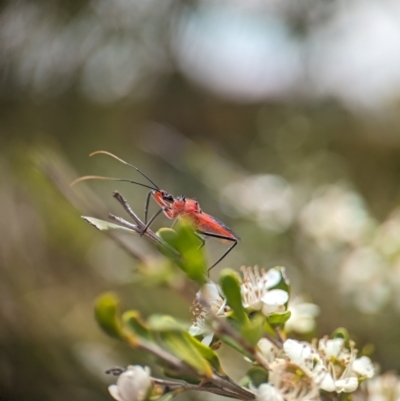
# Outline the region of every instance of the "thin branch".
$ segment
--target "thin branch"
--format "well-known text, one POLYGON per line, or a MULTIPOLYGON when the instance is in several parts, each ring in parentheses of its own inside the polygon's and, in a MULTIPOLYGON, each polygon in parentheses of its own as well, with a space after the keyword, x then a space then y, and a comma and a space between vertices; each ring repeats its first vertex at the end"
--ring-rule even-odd
POLYGON ((115 220, 120 219, 116 221, 118 221, 136 232, 140 235, 144 235, 153 241, 157 244, 163 246, 174 258, 180 259, 181 255, 158 236, 149 228, 144 224, 131 208, 127 201, 124 198, 118 191, 113 191, 113 197, 122 205, 124 209, 134 221, 136 225, 133 225, 125 220, 119 217, 112 215, 109 216, 115 220))
POLYGON ((174 391, 178 389, 182 389, 184 391, 200 391, 207 392, 220 395, 231 398, 237 399, 241 399, 245 401, 254 399, 255 398, 254 394, 250 393, 246 394, 246 397, 240 397, 237 393, 233 393, 230 391, 215 387, 205 386, 201 384, 197 385, 186 383, 177 382, 155 378, 152 378, 153 382, 154 382, 158 385, 163 387, 169 390, 168 392, 174 391))
MULTIPOLYGON (((200 375, 196 370, 185 363, 178 358, 156 345, 150 342, 140 339, 138 343, 136 342, 134 347, 138 347, 153 354, 165 362, 176 370, 178 370, 182 373, 202 377, 206 382, 210 382, 215 386, 236 397, 239 395, 242 400, 250 400, 254 399, 254 394, 230 380, 230 378, 226 376, 220 376, 214 372, 212 376, 208 377, 204 375, 200 375)), ((138 342, 138 339, 134 340, 138 342)))

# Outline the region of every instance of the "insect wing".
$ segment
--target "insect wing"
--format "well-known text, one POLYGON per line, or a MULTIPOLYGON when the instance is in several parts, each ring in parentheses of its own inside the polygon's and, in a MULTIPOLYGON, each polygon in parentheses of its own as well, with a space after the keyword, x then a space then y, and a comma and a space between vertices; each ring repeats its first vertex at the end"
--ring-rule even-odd
POLYGON ((197 214, 196 218, 198 227, 198 228, 204 231, 222 235, 229 237, 234 238, 238 240, 241 238, 235 233, 221 221, 215 217, 205 213, 197 214))

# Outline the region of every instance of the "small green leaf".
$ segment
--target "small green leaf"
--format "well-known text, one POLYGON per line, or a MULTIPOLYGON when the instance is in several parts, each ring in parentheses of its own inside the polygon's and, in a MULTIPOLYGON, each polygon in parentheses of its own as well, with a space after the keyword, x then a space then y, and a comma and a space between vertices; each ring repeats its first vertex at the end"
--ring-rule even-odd
POLYGON ((289 319, 291 315, 291 311, 287 311, 283 312, 275 312, 269 315, 268 314, 267 320, 270 326, 275 327, 279 327, 284 325, 289 319))
POLYGON ((334 338, 341 338, 343 339, 346 346, 347 347, 349 347, 350 336, 346 328, 340 327, 341 328, 337 328, 332 334, 331 337, 334 338))
MULTIPOLYGON (((169 392, 166 394, 158 398, 157 397, 157 401, 170 401, 174 398, 181 393, 185 391, 186 390, 182 387, 180 388, 179 388, 169 392)), ((196 384, 200 382, 198 380, 196 384)))
POLYGON ((187 341, 206 359, 221 375, 225 375, 225 372, 223 370, 221 365, 217 354, 214 350, 200 342, 200 341, 186 332, 183 333, 183 334, 187 341))
POLYGON ((185 334, 187 333, 180 331, 175 330, 173 331, 164 331, 160 332, 160 336, 164 343, 168 348, 172 352, 179 358, 186 363, 196 370, 199 374, 204 375, 207 377, 211 377, 213 372, 212 366, 210 364, 201 354, 198 349, 199 348, 193 346, 192 342, 189 342, 185 334))
POLYGON ((147 324, 150 330, 156 332, 170 331, 171 330, 187 331, 189 327, 186 323, 176 321, 173 317, 167 315, 153 314, 147 320, 147 324))
POLYGON ((103 330, 109 335, 116 338, 122 338, 122 325, 119 316, 119 299, 112 293, 105 293, 99 297, 96 301, 95 308, 95 317, 98 323, 103 330))
POLYGON ((221 272, 220 279, 220 285, 225 296, 227 300, 227 304, 231 307, 234 312, 234 316, 243 324, 248 322, 248 317, 242 303, 242 299, 240 285, 238 277, 236 272, 231 269, 225 269, 221 272))
POLYGON ((163 228, 158 231, 157 235, 173 248, 177 250, 182 255, 182 259, 178 260, 174 257, 173 261, 188 275, 187 276, 201 285, 207 281, 205 275, 206 264, 205 260, 204 251, 201 247, 201 240, 196 234, 191 224, 186 221, 179 221, 176 232, 175 230, 163 228))
POLYGON ((253 366, 248 370, 247 375, 249 378, 253 386, 258 387, 262 384, 268 381, 268 372, 263 368, 259 366, 253 366))
POLYGON ((142 320, 138 311, 126 311, 122 316, 122 320, 124 328, 125 329, 141 338, 145 339, 149 341, 153 341, 154 340, 151 332, 147 324, 142 320))
POLYGON ((248 323, 244 324, 241 329, 241 333, 247 342, 252 345, 255 346, 258 342, 262 336, 264 331, 264 326, 266 318, 262 313, 253 313, 248 323))
POLYGON ((174 370, 169 367, 163 367, 163 372, 165 376, 171 378, 185 381, 186 382, 192 384, 198 384, 203 380, 197 376, 189 375, 187 374, 183 374, 182 372, 174 370))

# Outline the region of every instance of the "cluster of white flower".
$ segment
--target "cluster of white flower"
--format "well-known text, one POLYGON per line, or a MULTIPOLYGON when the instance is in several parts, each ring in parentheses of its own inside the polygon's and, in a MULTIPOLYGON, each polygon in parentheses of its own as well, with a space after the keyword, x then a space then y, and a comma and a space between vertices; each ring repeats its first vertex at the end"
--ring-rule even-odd
POLYGON ((383 222, 378 222, 369 211, 365 201, 360 194, 341 185, 341 184, 320 187, 316 190, 312 198, 302 209, 298 217, 299 228, 309 249, 307 253, 307 266, 318 270, 325 268, 324 276, 328 280, 336 280, 339 291, 346 297, 345 301, 353 304, 356 308, 365 313, 376 313, 381 310, 389 303, 400 310, 400 297, 397 289, 400 283, 400 260, 399 256, 400 242, 398 234, 400 227, 400 208, 395 208, 383 222), (335 260, 333 269, 332 265, 331 260, 335 260))
MULTIPOLYGON (((282 279, 282 271, 276 268, 272 268, 267 271, 254 267, 241 267, 242 276, 240 285, 241 289, 242 301, 243 307, 251 311, 261 311, 266 317, 272 313, 284 311, 289 298, 288 292, 281 289, 274 289, 282 279)), ((220 289, 215 283, 208 283, 202 287, 196 296, 192 309, 194 317, 194 321, 189 331, 192 336, 203 336, 203 343, 209 345, 213 337, 210 321, 213 316, 222 317, 230 310, 220 289)), ((307 313, 303 313, 303 317, 307 313)), ((299 326, 303 325, 300 322, 299 326)))
MULTIPOLYGON (((274 338, 263 338, 258 341, 253 361, 260 364, 261 369, 265 368, 265 378, 254 382, 250 372, 248 377, 250 389, 245 389, 258 401, 320 401, 321 391, 335 394, 355 392, 363 381, 374 377, 374 368, 370 359, 366 356, 357 357, 355 344, 340 337, 315 339, 309 343, 286 338, 290 332, 295 331, 300 334, 313 332, 315 324, 315 318, 319 311, 316 305, 304 302, 300 297, 289 305, 289 285, 283 268, 273 268, 267 271, 263 269, 243 267, 237 283, 239 287, 236 294, 241 300, 243 308, 249 315, 253 315, 255 311, 267 321, 271 318, 286 316, 288 309, 292 314, 288 321, 283 320, 274 338)), ((210 282, 202 286, 197 294, 193 306, 194 322, 188 332, 193 336, 200 336, 204 345, 210 345, 219 326, 217 320, 232 317, 232 312, 220 287, 210 282)), ((151 378, 149 369, 138 366, 131 366, 118 377, 117 384, 109 387, 111 395, 118 401, 144 401, 154 387, 157 379, 151 378)), ((375 388, 377 392, 385 390, 390 380, 375 382, 362 385, 368 387, 368 391, 372 394, 375 388)), ((385 401, 387 398, 368 397, 364 400, 385 401)), ((276 326, 270 325, 271 331, 276 326)))
POLYGON ((258 343, 259 348, 270 364, 270 369, 268 383, 261 384, 256 390, 256 396, 259 401, 299 401, 314 400, 318 399, 320 390, 339 393, 344 392, 348 393, 354 391, 358 388, 359 382, 374 375, 374 368, 369 358, 365 356, 356 359, 357 352, 350 343, 350 349, 346 348, 344 340, 340 338, 330 339, 324 338, 311 344, 290 339, 286 340, 283 344, 283 348, 279 349, 267 340, 263 339, 258 343))
MULTIPOLYGON (((319 312, 318 306, 314 304, 306 302, 300 297, 295 297, 290 303, 288 307, 289 295, 287 291, 275 288, 282 281, 284 272, 283 268, 272 268, 267 271, 256 266, 254 268, 242 266, 241 270, 242 274, 241 281, 241 291, 243 307, 250 311, 261 311, 266 317, 275 312, 281 312, 287 309, 291 312, 291 316, 285 327, 288 332, 308 333, 313 331, 315 327, 315 319, 319 312)), ((189 330, 190 334, 194 336, 203 336, 203 343, 209 345, 213 337, 210 322, 212 316, 222 317, 230 310, 220 289, 215 283, 208 283, 202 287, 196 296, 192 309, 194 320, 193 324, 189 330)))

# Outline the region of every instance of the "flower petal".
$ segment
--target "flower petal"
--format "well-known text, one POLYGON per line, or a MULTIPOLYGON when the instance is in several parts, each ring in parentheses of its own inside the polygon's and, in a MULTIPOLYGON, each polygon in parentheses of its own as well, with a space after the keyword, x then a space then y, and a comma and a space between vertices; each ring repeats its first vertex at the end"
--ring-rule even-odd
POLYGON ((200 325, 196 323, 196 324, 191 325, 188 331, 189 333, 190 334, 195 337, 196 336, 204 334, 205 332, 206 331, 204 327, 200 327, 200 325))
POLYGON ((280 271, 274 268, 270 268, 263 276, 264 281, 265 279, 265 287, 267 288, 271 288, 275 286, 279 283, 281 279, 281 275, 280 271))
POLYGON ((263 383, 265 384, 260 385, 258 389, 256 391, 256 397, 257 401, 284 401, 283 397, 277 389, 273 386, 267 383, 263 383))
POLYGON ((340 379, 335 382, 336 387, 336 391, 340 393, 341 392, 352 392, 356 390, 358 386, 358 379, 354 377, 350 377, 345 379, 340 379))
POLYGON ((279 353, 280 350, 275 346, 272 342, 265 338, 261 338, 258 342, 257 345, 262 355, 266 358, 269 363, 273 362, 279 353))
POLYGON ((124 401, 120 396, 119 394, 118 387, 117 385, 110 385, 108 388, 109 391, 111 395, 115 400, 120 401, 124 401))
POLYGON ((209 333, 211 334, 208 334, 203 338, 201 342, 205 345, 209 346, 211 343, 213 339, 214 334, 213 333, 209 333))
POLYGON ((204 300, 210 304, 215 301, 216 301, 221 297, 220 294, 219 289, 217 285, 213 283, 208 283, 204 285, 203 286, 199 292, 199 297, 204 300))
POLYGON ((282 310, 282 308, 289 299, 289 294, 285 291, 279 289, 269 290, 266 294, 265 293, 261 299, 263 305, 262 310, 264 314, 267 314, 282 310))
POLYGON ((321 364, 321 369, 316 369, 313 373, 315 380, 321 389, 326 391, 331 392, 336 390, 336 386, 332 376, 321 364))
POLYGON ((337 358, 342 350, 343 350, 344 344, 344 340, 341 338, 337 338, 333 339, 323 339, 319 341, 319 345, 318 348, 321 353, 328 358, 332 357, 337 358))
POLYGON ((363 356, 353 361, 352 365, 353 371, 362 377, 371 378, 374 376, 374 368, 370 359, 371 358, 365 357, 367 356, 363 356))

